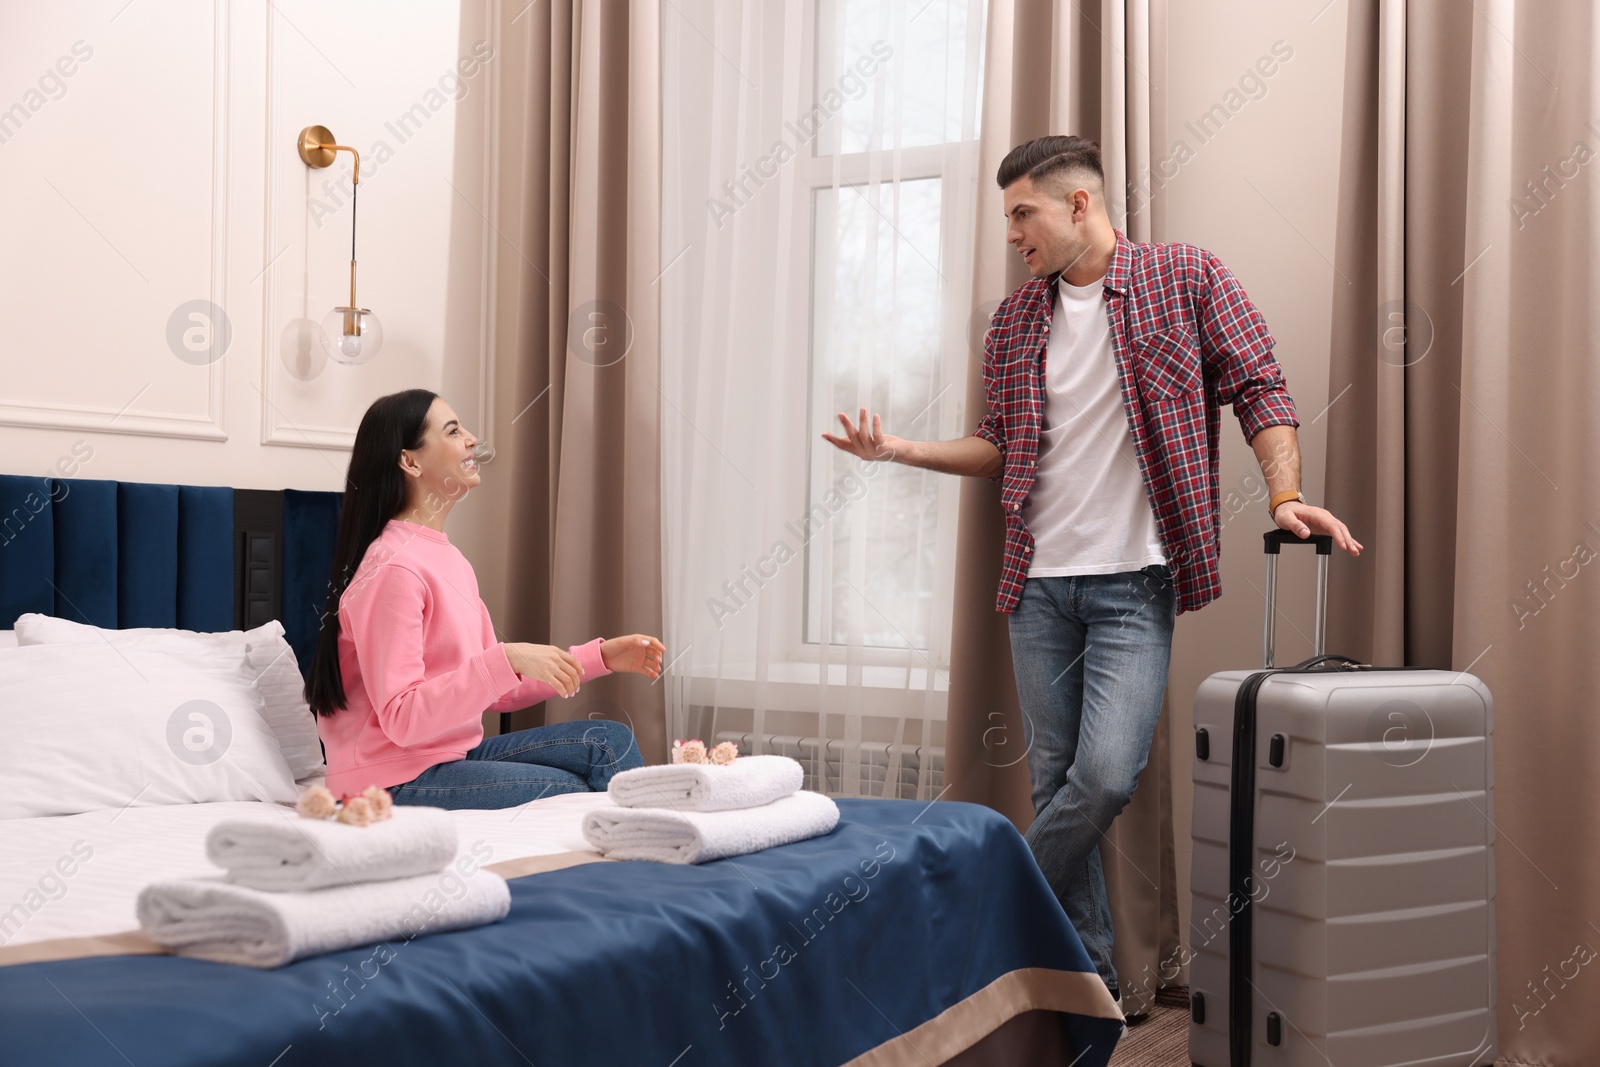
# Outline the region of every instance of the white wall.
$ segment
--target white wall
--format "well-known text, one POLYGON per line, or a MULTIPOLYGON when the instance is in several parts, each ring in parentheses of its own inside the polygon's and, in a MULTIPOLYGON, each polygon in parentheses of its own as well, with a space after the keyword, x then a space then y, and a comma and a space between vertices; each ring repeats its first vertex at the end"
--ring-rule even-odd
MULTIPOLYGON (((1333 286, 1341 280, 1333 267, 1347 6, 1338 0, 1285 4, 1271 0, 1231 0, 1222 14, 1216 5, 1171 0, 1167 138, 1172 147, 1182 140, 1193 154, 1167 185, 1167 240, 1187 241, 1212 250, 1229 266, 1265 317, 1300 417, 1304 491, 1309 501, 1321 505, 1327 423, 1329 347, 1333 286), (1240 80, 1279 41, 1293 53, 1269 76, 1241 87, 1240 80), (1238 104, 1225 123, 1194 133, 1199 117, 1216 103, 1238 104)), ((1171 762, 1183 930, 1188 931, 1193 696, 1202 679, 1215 671, 1260 665, 1264 575, 1261 533, 1273 527, 1260 494, 1251 500, 1245 478, 1261 474, 1235 419, 1223 412, 1221 486, 1224 495, 1222 567, 1223 596, 1201 611, 1178 618, 1168 688, 1173 743, 1171 762), (1225 499, 1231 491, 1244 508, 1231 517, 1225 499)), ((1282 554, 1276 662, 1293 663, 1311 654, 1313 560, 1307 549, 1282 554)))
POLYGON ((86 477, 276 488, 341 488, 356 423, 371 399, 402 387, 448 387, 465 420, 480 418, 484 330, 485 136, 496 46, 484 29, 484 2, 169 1, 7 5, 0 15, 0 133, 0 200, 9 206, 0 253, 0 321, 7 325, 0 361, 0 472, 47 474, 64 456, 93 454, 70 472, 86 477), (312 172, 297 157, 295 136, 309 124, 321 124, 362 151, 358 296, 384 323, 386 342, 376 361, 358 368, 282 357, 282 338, 347 300, 350 218, 347 153, 332 168, 312 172), (186 363, 168 343, 169 321, 181 304, 208 299, 223 310, 231 340, 214 363, 203 350, 186 363))

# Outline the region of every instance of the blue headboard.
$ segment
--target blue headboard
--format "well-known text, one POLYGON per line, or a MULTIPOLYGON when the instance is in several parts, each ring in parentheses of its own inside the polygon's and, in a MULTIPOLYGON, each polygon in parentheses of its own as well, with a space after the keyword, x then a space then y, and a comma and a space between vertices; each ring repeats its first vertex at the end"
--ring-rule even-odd
POLYGON ((319 630, 336 535, 341 495, 335 492, 265 491, 109 481, 0 475, 0 629, 10 628, 19 614, 36 612, 109 628, 170 627, 210 632, 250 628, 279 617, 303 671, 308 668, 319 630))

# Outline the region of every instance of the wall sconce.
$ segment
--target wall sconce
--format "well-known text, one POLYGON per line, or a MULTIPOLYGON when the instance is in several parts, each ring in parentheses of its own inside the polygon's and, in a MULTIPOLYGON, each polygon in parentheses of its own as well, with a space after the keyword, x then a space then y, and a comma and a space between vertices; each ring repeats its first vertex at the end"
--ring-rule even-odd
POLYGON ((338 151, 349 151, 354 158, 352 198, 352 247, 350 269, 350 298, 348 306, 335 307, 322 320, 320 326, 320 342, 330 359, 343 364, 362 364, 377 356, 382 344, 383 336, 381 324, 372 312, 358 305, 356 297, 356 196, 359 186, 360 163, 359 152, 352 147, 340 145, 325 126, 307 126, 301 131, 297 144, 299 155, 308 167, 320 169, 333 165, 338 151))

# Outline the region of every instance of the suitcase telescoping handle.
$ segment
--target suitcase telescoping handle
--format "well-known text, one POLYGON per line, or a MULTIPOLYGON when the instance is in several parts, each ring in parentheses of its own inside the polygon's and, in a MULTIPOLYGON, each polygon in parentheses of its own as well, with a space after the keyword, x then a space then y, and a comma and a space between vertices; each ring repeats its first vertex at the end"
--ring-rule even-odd
POLYGON ((1265 668, 1274 668, 1275 621, 1277 590, 1277 564, 1281 546, 1288 544, 1314 545, 1317 553, 1317 565, 1314 643, 1314 657, 1325 656, 1327 583, 1327 569, 1332 550, 1332 536, 1325 534, 1314 534, 1308 538, 1302 538, 1280 528, 1264 533, 1264 550, 1267 560, 1266 591, 1266 611, 1263 644, 1263 660, 1265 668))

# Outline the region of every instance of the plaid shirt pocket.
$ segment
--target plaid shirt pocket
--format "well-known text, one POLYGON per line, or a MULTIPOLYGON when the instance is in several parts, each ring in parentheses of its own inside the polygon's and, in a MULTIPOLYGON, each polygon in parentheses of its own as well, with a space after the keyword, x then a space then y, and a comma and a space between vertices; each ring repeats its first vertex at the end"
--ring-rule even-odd
POLYGON ((1179 326, 1161 331, 1143 339, 1132 341, 1140 391, 1145 399, 1155 401, 1172 400, 1200 390, 1204 386, 1202 359, 1196 337, 1187 327, 1179 326))

